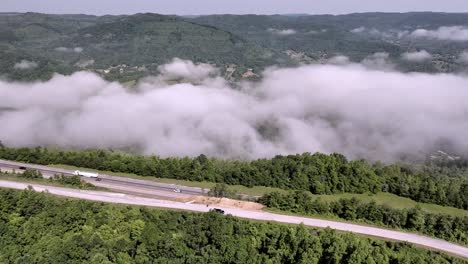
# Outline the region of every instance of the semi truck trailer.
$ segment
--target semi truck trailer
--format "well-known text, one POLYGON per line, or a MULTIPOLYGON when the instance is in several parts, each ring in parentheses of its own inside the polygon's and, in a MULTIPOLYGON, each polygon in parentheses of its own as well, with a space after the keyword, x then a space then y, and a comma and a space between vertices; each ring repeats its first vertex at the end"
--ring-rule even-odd
POLYGON ((87 172, 76 170, 73 174, 77 176, 80 176, 90 178, 97 178, 99 177, 99 173, 87 172))

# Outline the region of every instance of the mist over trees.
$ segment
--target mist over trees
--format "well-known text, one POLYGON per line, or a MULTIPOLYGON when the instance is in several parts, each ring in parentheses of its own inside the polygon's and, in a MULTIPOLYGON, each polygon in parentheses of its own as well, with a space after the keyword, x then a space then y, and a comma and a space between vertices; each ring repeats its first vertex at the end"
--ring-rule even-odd
POLYGON ((278 154, 286 155, 306 152, 341 153, 353 159, 363 158, 376 161, 423 160, 429 153, 439 150, 457 154, 468 154, 468 148, 463 131, 468 127, 467 111, 468 79, 465 75, 405 73, 393 71, 387 53, 372 54, 361 64, 329 65, 312 65, 293 68, 279 68, 266 70, 261 81, 240 83, 234 88, 220 76, 218 69, 210 65, 177 59, 158 68, 162 74, 144 79, 132 89, 114 82, 108 82, 90 72, 79 72, 67 77, 58 75, 46 82, 25 83, 0 81, 0 97, 4 98, 0 111, 0 123, 7 124, 0 131, 0 138, 5 145, 14 147, 53 146, 78 149, 89 148, 118 149, 142 154, 168 156, 197 156, 203 153, 212 157, 235 159, 270 158, 278 154))

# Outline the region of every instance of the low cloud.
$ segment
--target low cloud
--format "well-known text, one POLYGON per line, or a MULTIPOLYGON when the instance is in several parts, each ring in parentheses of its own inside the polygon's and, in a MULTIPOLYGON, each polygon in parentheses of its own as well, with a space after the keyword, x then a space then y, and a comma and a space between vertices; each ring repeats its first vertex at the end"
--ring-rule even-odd
POLYGON ((288 35, 292 35, 297 33, 297 31, 293 29, 280 29, 270 28, 266 31, 273 33, 274 34, 286 36, 288 35))
POLYGON ((329 59, 328 62, 329 64, 344 65, 351 63, 349 57, 341 55, 337 55, 339 56, 335 56, 329 59))
POLYGON ((468 41, 468 27, 462 26, 446 26, 442 27, 437 28, 439 29, 434 30, 418 29, 412 32, 411 35, 412 37, 423 38, 442 40, 453 41, 468 41))
POLYGON ((59 47, 55 48, 56 51, 63 52, 67 52, 70 50, 68 48, 64 47, 59 47))
MULTIPOLYGON (((161 75, 144 80, 131 90, 115 82, 108 82, 93 73, 79 72, 69 76, 56 75, 48 82, 21 83, 0 81, 0 95, 2 110, 0 114, 0 124, 7 124, 0 129, 0 139, 7 146, 48 146, 76 148, 131 148, 145 154, 155 154, 163 156, 195 156, 202 153, 215 157, 248 159, 306 152, 342 153, 352 158, 365 158, 391 161, 406 157, 423 157, 432 150, 441 149, 467 154, 468 106, 468 77, 448 74, 403 73, 371 69, 360 64, 334 65, 313 65, 282 69, 268 69, 260 82, 244 82, 234 89, 216 74, 216 69, 206 64, 198 65, 188 61, 175 60, 160 68, 161 75)), ((388 56, 376 54, 377 60, 388 56)))
POLYGON ((366 57, 361 63, 365 66, 371 69, 386 70, 392 70, 395 68, 395 64, 391 62, 390 58, 389 53, 385 52, 377 52, 373 54, 366 57))
POLYGON ((217 76, 219 70, 211 65, 202 63, 198 64, 195 64, 191 61, 174 58, 171 63, 163 65, 158 67, 158 70, 160 73, 159 77, 149 79, 161 81, 166 83, 177 81, 196 83, 200 83, 207 79, 211 80, 210 76, 217 76))
POLYGON ((329 30, 325 29, 320 29, 322 30, 311 30, 306 33, 307 34, 316 34, 325 33, 329 30))
POLYGON ((24 70, 31 69, 38 67, 38 64, 36 62, 25 60, 20 61, 22 62, 17 63, 14 65, 14 69, 24 70))
POLYGON ((72 52, 79 53, 83 52, 84 49, 81 47, 70 48, 64 47, 58 47, 54 49, 56 50, 54 51, 65 52, 72 52))
POLYGON ((458 59, 459 62, 464 64, 468 64, 468 51, 463 51, 460 55, 458 59))
POLYGON ((368 34, 374 37, 377 37, 385 39, 396 39, 394 38, 400 39, 407 36, 409 33, 409 31, 403 31, 395 29, 392 29, 384 31, 379 30, 375 28, 358 27, 350 31, 352 33, 359 34, 363 33, 368 34))
POLYGON ((95 61, 92 59, 88 60, 83 60, 76 63, 75 65, 81 68, 84 68, 94 65, 95 61))
POLYGON ((366 28, 364 27, 360 27, 353 29, 349 32, 356 33, 362 33, 366 31, 366 28))
POLYGON ((420 50, 422 51, 411 52, 407 52, 402 54, 402 59, 413 62, 421 62, 426 61, 432 59, 433 56, 428 52, 425 50, 420 50))

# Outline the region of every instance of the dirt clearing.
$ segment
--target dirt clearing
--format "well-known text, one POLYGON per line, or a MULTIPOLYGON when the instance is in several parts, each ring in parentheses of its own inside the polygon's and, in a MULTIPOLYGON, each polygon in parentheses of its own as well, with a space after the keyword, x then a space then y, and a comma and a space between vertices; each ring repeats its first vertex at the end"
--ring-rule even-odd
POLYGON ((189 198, 179 199, 178 200, 178 201, 183 202, 191 202, 199 204, 203 204, 211 206, 217 206, 230 208, 234 208, 250 210, 261 210, 264 206, 261 204, 253 202, 246 201, 236 200, 225 198, 208 197, 202 196, 193 196, 189 198))

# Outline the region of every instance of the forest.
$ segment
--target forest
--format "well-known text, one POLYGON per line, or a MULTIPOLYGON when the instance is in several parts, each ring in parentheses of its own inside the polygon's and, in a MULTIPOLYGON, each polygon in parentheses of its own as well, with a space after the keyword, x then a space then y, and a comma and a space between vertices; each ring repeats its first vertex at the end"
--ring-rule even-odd
POLYGON ((197 263, 383 263, 467 263, 466 261, 403 243, 389 242, 361 237, 348 233, 339 233, 329 229, 320 230, 303 227, 268 223, 251 222, 215 213, 194 213, 115 205, 61 198, 28 190, 21 191, 0 189, 0 263, 197 263))
POLYGON ((337 201, 329 202, 323 201, 319 198, 314 199, 311 195, 305 192, 296 191, 285 194, 274 192, 261 197, 259 201, 267 207, 307 215, 324 215, 336 217, 349 221, 357 221, 375 224, 385 227, 403 229, 411 231, 415 231, 446 240, 468 245, 468 216, 463 217, 440 214, 429 213, 425 212, 418 207, 407 209, 397 209, 384 205, 379 205, 374 201, 366 203, 355 198, 347 199, 341 199, 337 201))
POLYGON ((62 164, 107 171, 130 173, 146 176, 194 181, 206 181, 234 185, 275 187, 287 190, 309 191, 314 194, 361 193, 368 193, 387 192, 416 201, 454 207, 462 209, 468 209, 468 186, 467 167, 465 163, 438 163, 416 166, 397 164, 370 163, 364 160, 349 160, 341 154, 332 154, 328 155, 319 153, 312 154, 308 153, 248 161, 236 160, 224 160, 207 157, 203 154, 195 158, 183 157, 162 158, 155 156, 132 155, 119 152, 100 150, 84 150, 78 151, 41 148, 9 148, 5 146, 0 146, 0 158, 38 164, 62 164))
POLYGON ((33 13, 0 14, 0 74, 11 80, 29 81, 50 79, 54 73, 67 74, 83 70, 92 70, 109 80, 134 81, 146 76, 158 74, 157 66, 167 63, 175 57, 191 60, 197 63, 212 63, 224 70, 231 64, 236 65, 235 79, 239 80, 249 67, 258 74, 270 66, 289 66, 301 63, 314 63, 340 55, 347 56, 356 63, 377 52, 387 52, 402 72, 458 72, 464 67, 456 58, 466 47, 465 43, 432 41, 425 39, 418 41, 411 38, 399 38, 399 33, 425 26, 429 28, 468 24, 468 16, 463 14, 423 12, 419 13, 369 13, 334 16, 313 15, 301 16, 273 15, 269 16, 249 15, 218 15, 191 17, 162 15, 149 13, 124 16, 56 15, 33 13), (423 50, 436 54, 444 54, 432 62, 409 63, 399 57, 405 50, 423 50), (15 64, 23 60, 35 62, 37 66, 27 69, 16 69, 15 64), (368 32, 357 34, 352 31, 357 28, 367 28, 368 32), (277 34, 286 28, 292 30, 293 34, 287 35, 277 34), (103 72, 119 65, 129 66, 115 71, 103 72), (302 55, 298 57, 287 55, 290 51, 302 55), (146 69, 141 72, 135 68, 146 69), (445 65, 442 69, 436 65, 445 65))

